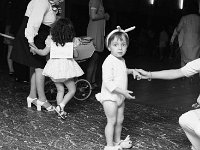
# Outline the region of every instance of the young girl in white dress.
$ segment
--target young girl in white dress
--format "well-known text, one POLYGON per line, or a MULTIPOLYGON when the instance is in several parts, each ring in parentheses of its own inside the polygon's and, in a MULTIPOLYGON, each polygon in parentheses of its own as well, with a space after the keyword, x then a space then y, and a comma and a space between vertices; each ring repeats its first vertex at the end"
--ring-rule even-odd
POLYGON ((107 145, 105 146, 104 150, 120 150, 123 148, 130 148, 132 145, 129 135, 125 140, 121 140, 122 125, 124 117, 124 106, 125 106, 124 102, 125 98, 128 99, 134 99, 135 97, 131 95, 134 92, 127 90, 128 80, 128 74, 132 74, 134 78, 141 75, 134 69, 128 69, 123 58, 127 50, 129 44, 129 40, 127 32, 135 28, 133 27, 126 30, 122 30, 119 26, 118 29, 113 30, 106 38, 106 45, 108 49, 111 53, 105 60, 102 66, 102 81, 101 93, 96 94, 96 99, 102 103, 107 120, 107 124, 105 128, 105 133, 107 145))
POLYGON ((73 25, 69 18, 65 18, 67 19, 61 18, 54 25, 51 29, 50 33, 51 35, 47 37, 46 42, 45 40, 46 46, 43 50, 37 49, 32 49, 33 51, 31 52, 41 55, 47 55, 50 51, 50 58, 47 63, 43 71, 43 75, 44 75, 51 78, 53 82, 54 82, 57 89, 57 96, 56 98, 57 102, 57 106, 55 109, 59 116, 63 119, 65 119, 66 115, 66 111, 65 113, 64 109, 65 106, 74 95, 76 91, 76 85, 75 87, 74 77, 78 77, 83 75, 84 73, 78 64, 73 58, 78 56, 76 49, 76 47, 80 44, 79 39, 80 38, 75 38, 75 34, 73 25), (68 94, 64 95, 64 86, 66 86, 68 90, 68 94))

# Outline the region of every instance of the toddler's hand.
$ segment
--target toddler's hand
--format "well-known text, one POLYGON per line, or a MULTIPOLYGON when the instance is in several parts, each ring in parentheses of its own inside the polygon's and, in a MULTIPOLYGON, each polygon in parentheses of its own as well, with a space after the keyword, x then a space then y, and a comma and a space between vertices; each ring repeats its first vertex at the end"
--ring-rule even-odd
POLYGON ((36 54, 34 50, 34 49, 38 49, 37 48, 34 43, 35 42, 29 43, 30 51, 34 56, 36 54))
POLYGON ((80 45, 81 43, 81 39, 77 37, 75 39, 74 37, 73 44, 74 42, 74 47, 76 47, 80 45))
POLYGON ((128 90, 127 89, 124 93, 125 98, 130 99, 135 99, 135 96, 130 95, 134 92, 128 90))
POLYGON ((35 42, 31 42, 30 44, 29 42, 29 47, 34 49, 38 49, 37 48, 34 43, 35 42))
POLYGON ((139 80, 142 78, 140 73, 136 71, 138 70, 134 69, 132 71, 133 78, 139 80))
POLYGON ((32 48, 31 46, 30 51, 34 56, 36 54, 35 49, 36 48, 32 48))
POLYGON ((105 13, 104 16, 106 21, 110 19, 110 15, 107 13, 105 13))
POLYGON ((142 69, 135 69, 140 75, 141 79, 148 79, 149 77, 149 73, 146 71, 142 69))

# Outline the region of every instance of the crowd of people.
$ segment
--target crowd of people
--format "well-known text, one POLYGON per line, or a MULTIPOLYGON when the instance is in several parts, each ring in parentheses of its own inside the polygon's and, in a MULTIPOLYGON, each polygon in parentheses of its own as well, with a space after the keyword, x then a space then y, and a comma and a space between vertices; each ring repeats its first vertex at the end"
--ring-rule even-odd
MULTIPOLYGON (((133 92, 128 90, 128 74, 133 75, 133 78, 138 80, 143 79, 163 79, 170 80, 183 77, 189 77, 200 72, 200 18, 198 12, 198 6, 194 11, 190 11, 182 17, 179 23, 175 28, 172 37, 168 27, 163 25, 158 35, 158 42, 153 42, 155 39, 155 33, 151 30, 147 31, 142 28, 138 39, 138 55, 143 55, 146 49, 145 44, 149 44, 145 38, 148 37, 151 42, 151 49, 157 49, 157 52, 152 51, 151 55, 158 54, 159 60, 163 60, 166 53, 169 49, 170 43, 173 44, 175 38, 178 36, 181 58, 181 68, 168 70, 149 72, 142 69, 130 69, 126 67, 125 59, 123 58, 127 51, 129 44, 129 39, 128 32, 135 28, 124 30, 119 26, 108 34, 105 39, 105 33, 106 21, 110 20, 110 15, 105 11, 102 0, 90 0, 88 5, 89 7, 89 21, 87 29, 87 36, 92 38, 95 50, 88 64, 86 72, 86 78, 91 84, 93 89, 98 86, 96 80, 97 68, 105 45, 110 54, 107 56, 102 65, 102 76, 101 91, 95 95, 96 99, 102 104, 107 120, 105 131, 106 145, 104 150, 120 150, 124 148, 131 148, 133 143, 128 135, 125 140, 121 140, 122 125, 124 118, 125 99, 134 99, 133 92)), ((30 90, 27 99, 27 104, 29 108, 34 104, 39 112, 43 106, 48 111, 56 111, 61 119, 66 119, 65 107, 75 94, 76 88, 74 78, 81 76, 85 73, 73 58, 78 56, 76 49, 81 43, 80 38, 75 36, 75 30, 72 21, 68 18, 64 18, 59 16, 61 10, 60 5, 64 0, 31 0, 27 5, 25 13, 23 17, 22 22, 17 32, 12 33, 10 29, 10 23, 6 28, 6 33, 15 37, 12 42, 7 40, 8 48, 8 56, 9 74, 15 73, 18 78, 22 77, 29 78, 30 86, 30 90), (57 94, 56 98, 57 106, 55 107, 47 100, 44 87, 45 81, 45 76, 50 78, 55 84, 57 90, 57 94), (68 91, 65 95, 65 87, 67 87, 68 91), (16 65, 13 67, 13 63, 16 65)), ((179 123, 192 145, 191 150, 200 150, 200 120, 200 109, 196 109, 185 113, 179 118, 179 123)))

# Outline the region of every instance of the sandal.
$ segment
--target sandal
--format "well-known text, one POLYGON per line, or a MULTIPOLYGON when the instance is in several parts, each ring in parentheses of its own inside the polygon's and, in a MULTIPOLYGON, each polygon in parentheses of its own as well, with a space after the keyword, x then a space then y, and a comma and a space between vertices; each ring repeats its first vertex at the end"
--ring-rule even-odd
POLYGON ((59 117, 63 118, 61 119, 66 119, 66 115, 67 113, 62 109, 60 105, 58 105, 55 109, 56 112, 58 113, 59 117))
POLYGON ((196 109, 200 108, 200 104, 197 102, 193 104, 192 103, 192 107, 195 109, 196 109))
POLYGON ((41 111, 42 106, 43 107, 48 111, 54 111, 55 109, 55 107, 50 104, 47 100, 45 101, 43 101, 37 100, 37 110, 40 111, 41 111))
POLYGON ((130 140, 130 136, 129 135, 124 139, 126 140, 122 140, 116 144, 119 145, 123 148, 124 148, 128 149, 132 147, 132 141, 130 140))
POLYGON ((32 103, 33 104, 36 106, 37 106, 37 98, 35 98, 27 97, 27 104, 30 109, 32 103))

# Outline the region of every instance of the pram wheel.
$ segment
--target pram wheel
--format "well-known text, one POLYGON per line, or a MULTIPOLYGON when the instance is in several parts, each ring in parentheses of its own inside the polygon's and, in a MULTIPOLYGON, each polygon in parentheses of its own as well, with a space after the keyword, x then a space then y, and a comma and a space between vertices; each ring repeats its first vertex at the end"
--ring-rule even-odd
POLYGON ((91 85, 87 80, 83 79, 79 79, 75 82, 76 88, 76 92, 74 96, 75 99, 78 100, 85 100, 91 95, 91 91, 92 91, 91 85))

